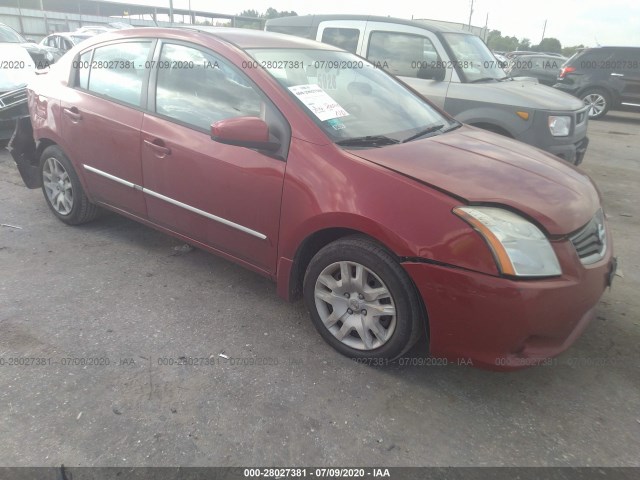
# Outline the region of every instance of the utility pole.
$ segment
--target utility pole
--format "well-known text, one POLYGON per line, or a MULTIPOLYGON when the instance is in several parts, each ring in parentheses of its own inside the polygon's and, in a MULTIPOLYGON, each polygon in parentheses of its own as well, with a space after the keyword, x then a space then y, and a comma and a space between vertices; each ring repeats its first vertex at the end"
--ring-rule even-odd
POLYGON ((547 20, 545 18, 545 21, 543 29, 542 38, 540 43, 542 43, 542 39, 543 41, 545 37, 546 28, 547 24, 547 20))
POLYGON ((489 13, 487 13, 485 21, 484 32, 484 40, 486 43, 488 36, 488 21, 489 13))
POLYGON ((171 24, 173 24, 174 19, 173 12, 173 0, 169 0, 169 15, 171 24))
POLYGON ((469 17, 468 26, 469 31, 471 31, 471 23, 473 11, 473 8, 474 0, 471 0, 470 11, 469 17))

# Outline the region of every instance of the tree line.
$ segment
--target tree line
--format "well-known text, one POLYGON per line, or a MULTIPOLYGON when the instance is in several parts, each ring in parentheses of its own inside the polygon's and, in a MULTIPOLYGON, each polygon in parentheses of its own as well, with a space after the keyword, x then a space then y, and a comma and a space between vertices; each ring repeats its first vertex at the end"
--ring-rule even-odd
POLYGON ((542 52, 548 52, 559 53, 567 57, 571 56, 579 49, 584 48, 584 45, 580 45, 564 47, 558 39, 551 37, 545 38, 538 44, 532 45, 530 39, 526 38, 520 39, 514 36, 502 36, 501 31, 497 30, 491 30, 487 37, 487 44, 490 49, 494 51, 500 51, 509 52, 518 50, 542 52))

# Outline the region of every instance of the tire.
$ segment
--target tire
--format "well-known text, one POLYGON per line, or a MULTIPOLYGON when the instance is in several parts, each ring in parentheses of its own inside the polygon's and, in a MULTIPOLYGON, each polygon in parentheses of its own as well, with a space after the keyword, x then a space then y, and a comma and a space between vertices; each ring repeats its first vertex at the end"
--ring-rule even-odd
POLYGON ((408 275, 388 251, 378 244, 362 236, 351 236, 336 241, 324 247, 311 260, 306 271, 303 285, 304 299, 314 325, 324 339, 336 350, 346 356, 357 359, 377 359, 394 360, 409 350, 421 336, 425 325, 423 309, 416 290, 408 275), (342 279, 344 275, 349 275, 350 280, 346 285, 342 279))
POLYGON ((71 225, 79 225, 95 219, 99 212, 98 207, 90 202, 84 192, 80 182, 71 162, 58 146, 53 145, 46 148, 43 152, 40 159, 40 173, 42 181, 42 189, 46 202, 56 217, 65 223, 71 225))
POLYGON ((584 91, 581 95, 584 105, 590 105, 588 112, 589 119, 596 120, 603 118, 611 107, 611 95, 605 90, 598 88, 591 88, 584 91))

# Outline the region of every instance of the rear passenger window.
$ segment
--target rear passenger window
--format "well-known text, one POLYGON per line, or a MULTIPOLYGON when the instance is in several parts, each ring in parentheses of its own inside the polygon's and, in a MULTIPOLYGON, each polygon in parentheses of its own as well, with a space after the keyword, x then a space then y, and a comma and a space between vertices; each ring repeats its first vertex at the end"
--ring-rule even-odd
POLYGON ((145 66, 151 45, 149 41, 143 42, 129 42, 110 45, 103 47, 96 48, 92 60, 86 64, 90 69, 87 90, 134 106, 140 106, 142 93, 142 86, 146 71, 145 66))
POLYGON ((243 116, 264 117, 264 103, 261 96, 242 73, 217 56, 187 46, 164 43, 158 65, 158 70, 155 105, 157 113, 208 132, 212 123, 225 119, 243 116))
POLYGON ((77 65, 76 82, 76 86, 83 89, 88 89, 89 75, 91 55, 94 51, 89 51, 84 53, 78 57, 77 65))
POLYGON ((325 43, 330 44, 342 49, 349 51, 354 54, 357 53, 357 49, 360 31, 358 29, 344 28, 325 28, 322 37, 321 41, 325 43))
POLYGON ((433 44, 430 39, 419 35, 380 31, 373 31, 370 37, 367 57, 369 61, 380 66, 394 75, 417 78, 432 78, 431 73, 434 69, 443 66, 433 44))
POLYGON ((608 51, 589 51, 580 56, 577 60, 578 68, 585 70, 596 70, 600 69, 605 68, 606 62, 611 60, 614 52, 608 51))

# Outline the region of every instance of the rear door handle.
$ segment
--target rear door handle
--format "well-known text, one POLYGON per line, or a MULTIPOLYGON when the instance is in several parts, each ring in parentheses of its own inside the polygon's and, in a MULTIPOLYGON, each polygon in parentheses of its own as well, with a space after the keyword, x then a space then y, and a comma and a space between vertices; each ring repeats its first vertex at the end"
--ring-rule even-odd
POLYGON ((612 73, 609 75, 619 77, 624 77, 624 74, 616 73, 612 73))
POLYGON ((63 110, 64 114, 70 118, 73 123, 78 123, 82 118, 82 116, 77 108, 78 107, 72 107, 70 108, 63 108, 63 110))
POLYGON ((163 158, 171 154, 171 149, 165 145, 163 140, 159 139, 150 140, 144 139, 144 144, 151 149, 158 158, 163 158))

